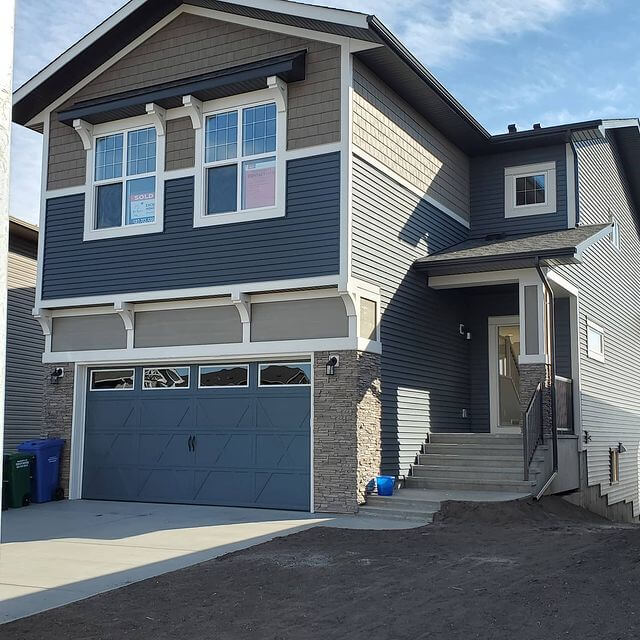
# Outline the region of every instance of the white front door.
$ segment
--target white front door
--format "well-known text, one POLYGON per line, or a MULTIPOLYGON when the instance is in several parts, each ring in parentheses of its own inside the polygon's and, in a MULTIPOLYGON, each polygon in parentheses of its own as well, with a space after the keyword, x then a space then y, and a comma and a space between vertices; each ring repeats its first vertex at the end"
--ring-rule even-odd
POLYGON ((492 433, 519 433, 521 428, 520 380, 518 363, 520 354, 520 328, 518 316, 489 317, 489 347, 488 352, 490 392, 490 416, 492 433))

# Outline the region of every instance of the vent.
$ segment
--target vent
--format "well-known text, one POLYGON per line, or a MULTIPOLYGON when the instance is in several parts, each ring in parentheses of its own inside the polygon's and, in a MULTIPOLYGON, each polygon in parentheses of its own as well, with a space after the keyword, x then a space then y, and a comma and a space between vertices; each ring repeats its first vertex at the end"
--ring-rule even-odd
POLYGON ((536 130, 538 130, 542 128, 541 125, 541 123, 534 123, 533 125, 533 129, 536 130))
POLYGON ((517 127, 515 123, 513 123, 508 125, 508 132, 511 133, 516 133, 517 131, 517 127))

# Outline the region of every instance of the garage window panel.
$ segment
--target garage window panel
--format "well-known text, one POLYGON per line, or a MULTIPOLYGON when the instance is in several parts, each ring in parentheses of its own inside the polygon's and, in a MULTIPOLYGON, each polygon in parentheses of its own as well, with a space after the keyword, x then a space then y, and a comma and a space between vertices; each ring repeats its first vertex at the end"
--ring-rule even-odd
POLYGON ((186 366, 184 367, 164 367, 144 368, 143 373, 143 390, 149 390, 180 389, 190 389, 190 368, 186 366))
POLYGON ((244 388, 248 387, 249 381, 249 365, 243 365, 231 364, 229 365, 208 365, 199 367, 199 388, 208 388, 237 387, 244 388))
POLYGON ((103 369, 101 370, 95 370, 91 371, 91 380, 90 391, 114 391, 131 390, 134 388, 135 376, 135 369, 103 369))
POLYGON ((280 386, 306 386, 310 385, 311 379, 311 363, 264 363, 259 365, 258 378, 259 387, 280 386))

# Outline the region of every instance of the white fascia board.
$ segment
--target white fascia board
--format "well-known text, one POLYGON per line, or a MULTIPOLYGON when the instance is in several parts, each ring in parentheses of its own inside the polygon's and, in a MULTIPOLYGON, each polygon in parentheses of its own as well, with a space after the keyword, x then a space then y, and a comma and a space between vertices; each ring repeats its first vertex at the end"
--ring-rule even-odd
POLYGON ((613 222, 612 224, 606 227, 589 238, 580 243, 576 247, 576 252, 575 256, 578 261, 582 261, 582 256, 585 250, 592 246, 602 239, 612 234, 614 226, 613 222))
POLYGON ((523 277, 528 270, 523 269, 519 270, 512 270, 490 271, 465 274, 434 276, 429 277, 429 287, 435 289, 448 289, 501 284, 509 284, 518 283, 523 277))
POLYGON ((113 304, 116 300, 120 302, 149 302, 195 298, 223 296, 229 296, 235 291, 251 294, 271 291, 305 289, 319 287, 336 287, 340 283, 338 274, 329 276, 271 281, 240 283, 231 285, 151 291, 68 298, 47 299, 42 301, 38 306, 43 309, 52 309, 66 307, 77 307, 113 304))
POLYGON ((380 349, 379 343, 359 340, 355 337, 343 338, 297 340, 254 343, 241 343, 206 345, 137 348, 105 350, 55 352, 46 351, 42 357, 44 364, 69 362, 83 364, 107 363, 112 364, 137 364, 155 362, 175 363, 180 362, 209 362, 231 358, 235 360, 242 359, 254 360, 269 357, 296 357, 302 354, 318 351, 328 351, 354 350, 361 348, 376 352, 380 349))
POLYGON ((274 12, 355 27, 364 29, 368 29, 367 14, 345 10, 307 4, 296 2, 289 0, 226 0, 228 4, 231 4, 260 9, 274 12))
POLYGON ((637 118, 622 118, 620 119, 615 119, 603 120, 599 128, 602 133, 609 129, 623 128, 636 127, 640 130, 640 120, 637 118))

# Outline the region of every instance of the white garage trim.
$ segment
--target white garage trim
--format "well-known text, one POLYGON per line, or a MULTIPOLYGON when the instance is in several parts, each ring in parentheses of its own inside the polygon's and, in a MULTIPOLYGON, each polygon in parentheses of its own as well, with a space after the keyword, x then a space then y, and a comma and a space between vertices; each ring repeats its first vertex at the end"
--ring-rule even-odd
MULTIPOLYGON (((92 363, 79 363, 75 365, 70 453, 69 490, 69 499, 74 500, 82 498, 82 490, 84 459, 86 406, 87 392, 87 369, 102 366, 112 366, 113 362, 92 363)), ((311 364, 311 383, 309 388, 310 398, 310 444, 309 448, 310 462, 309 482, 310 486, 310 512, 315 513, 314 494, 314 390, 315 386, 314 371, 314 352, 304 354, 293 354, 297 358, 305 357, 311 364)), ((268 355, 264 360, 283 361, 292 357, 292 354, 268 355)), ((181 361, 196 365, 200 362, 211 362, 212 358, 187 359, 183 357, 181 361)), ((167 364, 167 359, 136 363, 136 366, 160 364, 167 364)), ((262 359, 253 357, 249 360, 245 358, 232 358, 236 360, 246 360, 251 363, 262 359)))

